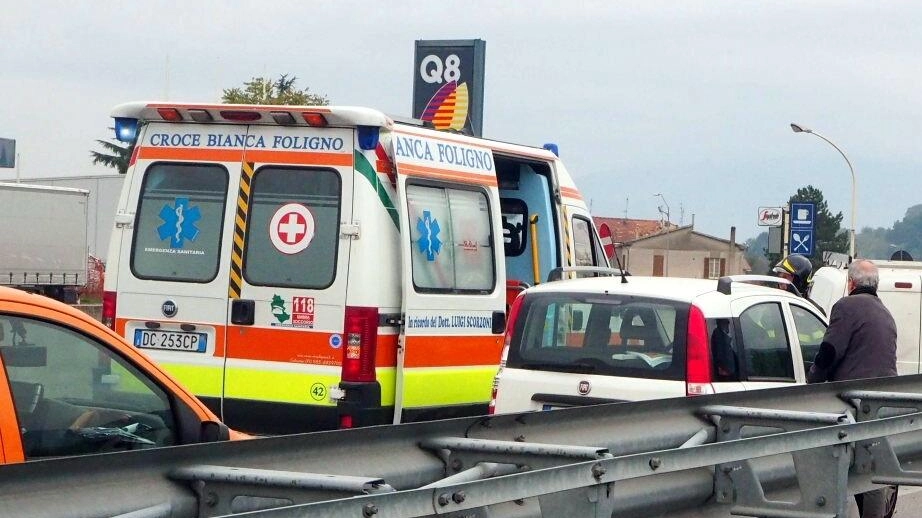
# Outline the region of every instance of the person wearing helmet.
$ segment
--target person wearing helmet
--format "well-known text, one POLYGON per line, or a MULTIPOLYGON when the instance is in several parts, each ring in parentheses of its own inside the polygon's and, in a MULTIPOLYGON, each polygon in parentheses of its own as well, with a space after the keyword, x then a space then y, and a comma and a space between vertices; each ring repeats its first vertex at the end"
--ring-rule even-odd
POLYGON ((797 294, 806 298, 812 273, 812 264, 807 258, 799 254, 791 254, 775 265, 772 271, 781 277, 792 282, 793 286, 797 290, 797 294))
POLYGON ((789 280, 792 284, 787 286, 790 291, 810 301, 824 315, 826 315, 825 311, 814 301, 808 297, 810 285, 812 281, 812 264, 809 259, 800 254, 790 254, 774 266, 772 271, 782 278, 789 280))

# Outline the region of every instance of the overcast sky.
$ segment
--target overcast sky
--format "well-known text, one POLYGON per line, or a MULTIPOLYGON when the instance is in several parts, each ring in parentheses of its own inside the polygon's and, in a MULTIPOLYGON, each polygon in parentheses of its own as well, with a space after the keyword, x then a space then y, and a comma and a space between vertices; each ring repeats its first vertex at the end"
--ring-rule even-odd
MULTIPOLYGON (((850 219, 851 181, 847 165, 835 149, 815 136, 791 132, 791 121, 810 127, 836 143, 850 159, 857 175, 857 227, 890 226, 922 198, 922 2, 812 1, 551 2, 441 1, 214 2, 210 1, 80 2, 20 1, 0 18, 0 137, 16 138, 22 177, 104 174, 111 170, 92 165, 88 154, 96 139, 110 138, 110 108, 132 100, 219 101, 222 89, 241 85, 253 76, 295 74, 299 86, 327 95, 334 104, 370 106, 392 114, 410 115, 415 39, 485 39, 486 45, 484 136, 536 146, 553 141, 596 215, 655 219, 665 197, 673 223, 695 223, 696 230, 726 238, 734 225, 740 240, 758 235, 757 207, 782 205, 797 189, 810 183, 822 190, 832 210, 850 219)), ((0 181, 16 177, 14 169, 0 169, 0 181)))

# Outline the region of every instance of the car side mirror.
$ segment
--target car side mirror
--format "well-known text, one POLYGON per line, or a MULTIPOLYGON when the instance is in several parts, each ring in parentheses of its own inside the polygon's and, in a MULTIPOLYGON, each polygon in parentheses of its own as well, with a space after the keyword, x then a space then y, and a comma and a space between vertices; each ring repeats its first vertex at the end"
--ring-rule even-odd
POLYGON ((229 428, 223 423, 212 421, 204 421, 201 423, 200 438, 200 442, 217 442, 229 440, 230 436, 229 428))
POLYGON ((0 346, 0 357, 2 357, 4 364, 9 367, 43 367, 47 365, 47 348, 43 346, 27 345, 19 345, 17 346, 0 346))

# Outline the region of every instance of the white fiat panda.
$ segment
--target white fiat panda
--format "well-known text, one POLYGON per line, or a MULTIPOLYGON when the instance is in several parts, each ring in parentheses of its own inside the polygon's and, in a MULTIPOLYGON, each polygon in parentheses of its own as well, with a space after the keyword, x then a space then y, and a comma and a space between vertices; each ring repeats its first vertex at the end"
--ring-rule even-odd
POLYGON ((778 278, 746 275, 709 279, 622 276, 553 281, 526 290, 516 300, 510 312, 503 361, 494 382, 492 413, 503 413, 775 387, 805 382, 805 374, 820 344, 827 325, 827 319, 812 303, 781 288, 788 282, 778 278))

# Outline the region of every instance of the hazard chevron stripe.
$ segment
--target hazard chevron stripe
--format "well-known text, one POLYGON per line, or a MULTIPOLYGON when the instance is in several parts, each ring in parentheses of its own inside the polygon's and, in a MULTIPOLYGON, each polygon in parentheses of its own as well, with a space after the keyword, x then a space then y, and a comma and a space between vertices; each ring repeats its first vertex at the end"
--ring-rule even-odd
POLYGON ((254 172, 254 162, 243 162, 241 170, 240 186, 237 199, 231 260, 230 279, 228 295, 231 299, 240 298, 242 282, 242 262, 245 239, 246 221, 250 197, 251 182, 254 172))

